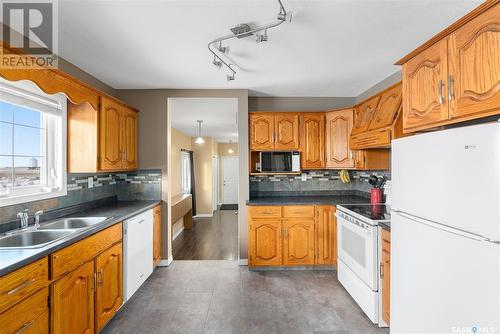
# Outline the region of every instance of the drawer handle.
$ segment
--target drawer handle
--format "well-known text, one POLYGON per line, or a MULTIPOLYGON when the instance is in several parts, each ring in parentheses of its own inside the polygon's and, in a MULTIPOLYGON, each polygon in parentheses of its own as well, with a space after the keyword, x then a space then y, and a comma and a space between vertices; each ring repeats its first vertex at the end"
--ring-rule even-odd
POLYGON ((34 321, 30 321, 22 325, 20 329, 15 332, 17 334, 23 333, 25 330, 32 326, 33 322, 34 321))
POLYGON ((25 288, 30 285, 36 280, 35 278, 31 278, 31 279, 25 281, 14 288, 10 290, 5 293, 7 295, 12 295, 16 293, 20 290, 25 288))
POLYGON ((262 214, 269 215, 273 213, 274 212, 268 211, 263 211, 262 214))

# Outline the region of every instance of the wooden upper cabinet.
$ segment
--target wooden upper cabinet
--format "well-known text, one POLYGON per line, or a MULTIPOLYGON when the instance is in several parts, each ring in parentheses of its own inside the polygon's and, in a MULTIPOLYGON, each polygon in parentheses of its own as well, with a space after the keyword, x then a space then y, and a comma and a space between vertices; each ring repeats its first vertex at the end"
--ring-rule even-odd
POLYGON ((349 147, 350 135, 353 125, 354 109, 347 109, 345 110, 339 110, 326 113, 326 167, 331 168, 351 168, 355 167, 353 154, 349 147))
POLYGON ((274 148, 278 150, 299 150, 299 117, 297 113, 293 114, 283 113, 278 113, 274 115, 275 119, 275 143, 274 148))
POLYGON ((94 334, 94 260, 91 260, 60 279, 51 285, 51 296, 52 300, 51 315, 51 332, 54 334, 65 334, 69 333, 80 334, 94 334))
POLYGON ((96 277, 97 283, 95 295, 96 332, 99 332, 114 315, 122 304, 123 300, 122 285, 123 287, 122 272, 122 265, 123 261, 122 254, 122 243, 120 242, 102 253, 95 260, 96 277))
POLYGON ((316 243, 317 253, 316 264, 327 265, 334 265, 337 261, 337 228, 335 216, 335 206, 316 206, 316 222, 317 226, 316 231, 316 243))
POLYGON ((250 124, 250 149, 255 150, 269 150, 274 148, 274 133, 275 129, 274 120, 274 116, 271 114, 250 114, 249 120, 250 124))
POLYGON ((448 62, 449 75, 448 80, 448 98, 450 105, 450 118, 465 118, 483 115, 496 114, 500 112, 500 5, 499 3, 450 35, 448 42, 449 57, 448 62))
POLYGON ((314 219, 295 218, 293 219, 287 219, 282 222, 282 226, 284 235, 283 242, 283 264, 288 265, 312 265, 315 261, 315 224, 314 219))
POLYGON ((300 116, 300 133, 301 167, 303 169, 310 169, 325 168, 325 117, 324 113, 302 113, 300 116))
POLYGON ((250 264, 253 266, 278 265, 282 265, 282 256, 281 221, 278 219, 274 220, 268 219, 270 220, 253 220, 249 223, 251 224, 250 233, 250 264))
POLYGON ((404 97, 403 101, 404 105, 404 128, 418 128, 440 122, 448 119, 448 105, 446 95, 447 67, 447 39, 439 42, 415 57, 403 65, 403 87, 404 97))
POLYGON ((103 97, 101 101, 100 130, 100 170, 120 170, 122 167, 122 159, 123 159, 121 138, 122 116, 122 106, 113 100, 103 97))
POLYGON ((123 169, 133 170, 137 168, 137 112, 124 107, 122 115, 122 139, 123 165, 123 169))
POLYGON ((370 123, 377 108, 377 106, 380 100, 380 96, 378 95, 371 98, 364 102, 356 108, 355 114, 355 118, 354 123, 351 134, 353 135, 365 132, 369 129, 370 123))
POLYGON ((377 106, 376 110, 370 123, 368 130, 374 130, 390 126, 393 124, 397 116, 402 100, 402 86, 403 85, 399 84, 384 92, 381 96, 377 106))

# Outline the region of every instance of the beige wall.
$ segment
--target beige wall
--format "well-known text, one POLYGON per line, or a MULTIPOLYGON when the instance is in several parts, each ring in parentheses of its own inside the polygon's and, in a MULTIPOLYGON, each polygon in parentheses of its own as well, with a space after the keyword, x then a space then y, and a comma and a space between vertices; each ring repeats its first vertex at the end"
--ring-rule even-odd
POLYGON ((212 158, 216 153, 213 148, 217 146, 217 144, 214 139, 209 137, 204 137, 205 143, 201 144, 197 144, 194 142, 197 138, 192 138, 192 147, 194 159, 195 182, 196 200, 196 215, 209 215, 213 214, 212 204, 213 178, 213 165, 212 158))
POLYGON ((354 106, 356 98, 354 97, 249 97, 248 102, 248 107, 249 111, 325 111, 331 109, 336 109, 354 106))
POLYGON ((178 130, 172 127, 172 140, 171 153, 172 163, 171 178, 172 182, 171 183, 172 197, 181 194, 181 164, 180 160, 181 156, 181 149, 192 150, 192 142, 191 138, 178 130))
POLYGON ((356 97, 356 103, 359 103, 370 97, 391 86, 402 80, 402 73, 401 71, 397 71, 397 72, 393 74, 381 81, 377 83, 356 97))
POLYGON ((58 63, 58 68, 63 71, 84 82, 101 91, 113 96, 116 96, 116 90, 112 87, 101 81, 96 78, 83 70, 62 58, 59 58, 58 63))

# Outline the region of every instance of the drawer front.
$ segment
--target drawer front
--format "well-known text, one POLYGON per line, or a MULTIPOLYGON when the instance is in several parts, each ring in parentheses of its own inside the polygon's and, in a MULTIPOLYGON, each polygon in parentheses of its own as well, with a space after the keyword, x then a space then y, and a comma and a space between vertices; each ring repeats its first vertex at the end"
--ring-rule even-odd
POLYGON ((302 206, 283 206, 283 217, 286 218, 310 218, 314 217, 314 206, 304 206, 300 205, 302 206))
POLYGON ((51 278, 55 279, 76 268, 93 258, 114 244, 122 239, 122 223, 119 223, 65 248, 50 255, 51 263, 51 278))
POLYGON ((34 263, 30 264, 7 275, 0 278, 0 313, 20 301, 26 298, 43 287, 47 286, 49 277, 48 270, 48 259, 44 258, 34 263))
POLYGON ((0 334, 10 334, 14 333, 33 334, 47 334, 49 331, 49 324, 48 317, 49 313, 48 304, 48 288, 44 288, 35 294, 16 305, 0 315, 0 334))
POLYGON ((279 206, 254 206, 250 207, 250 213, 252 218, 280 218, 281 216, 281 207, 279 206))
POLYGON ((384 130, 382 131, 371 131, 367 133, 364 133, 353 136, 351 136, 351 144, 350 142, 351 149, 379 148, 382 147, 390 147, 391 141, 391 130, 384 130))

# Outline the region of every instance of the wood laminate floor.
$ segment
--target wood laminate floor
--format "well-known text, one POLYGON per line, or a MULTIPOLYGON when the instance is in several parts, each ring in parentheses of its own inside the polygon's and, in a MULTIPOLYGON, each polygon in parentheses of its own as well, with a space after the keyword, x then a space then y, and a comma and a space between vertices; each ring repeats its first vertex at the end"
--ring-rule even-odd
POLYGON ((193 230, 185 230, 173 241, 173 260, 238 260, 238 218, 236 211, 224 210, 217 210, 212 218, 197 218, 193 219, 193 230))
POLYGON ((245 266, 238 266, 237 261, 174 261, 170 266, 157 268, 144 284, 122 308, 103 330, 102 334, 198 334, 206 333, 223 334, 253 333, 272 334, 317 334, 321 333, 354 334, 389 334, 388 330, 379 328, 371 322, 337 280, 336 271, 302 270, 265 271, 257 272, 251 271, 245 266))

